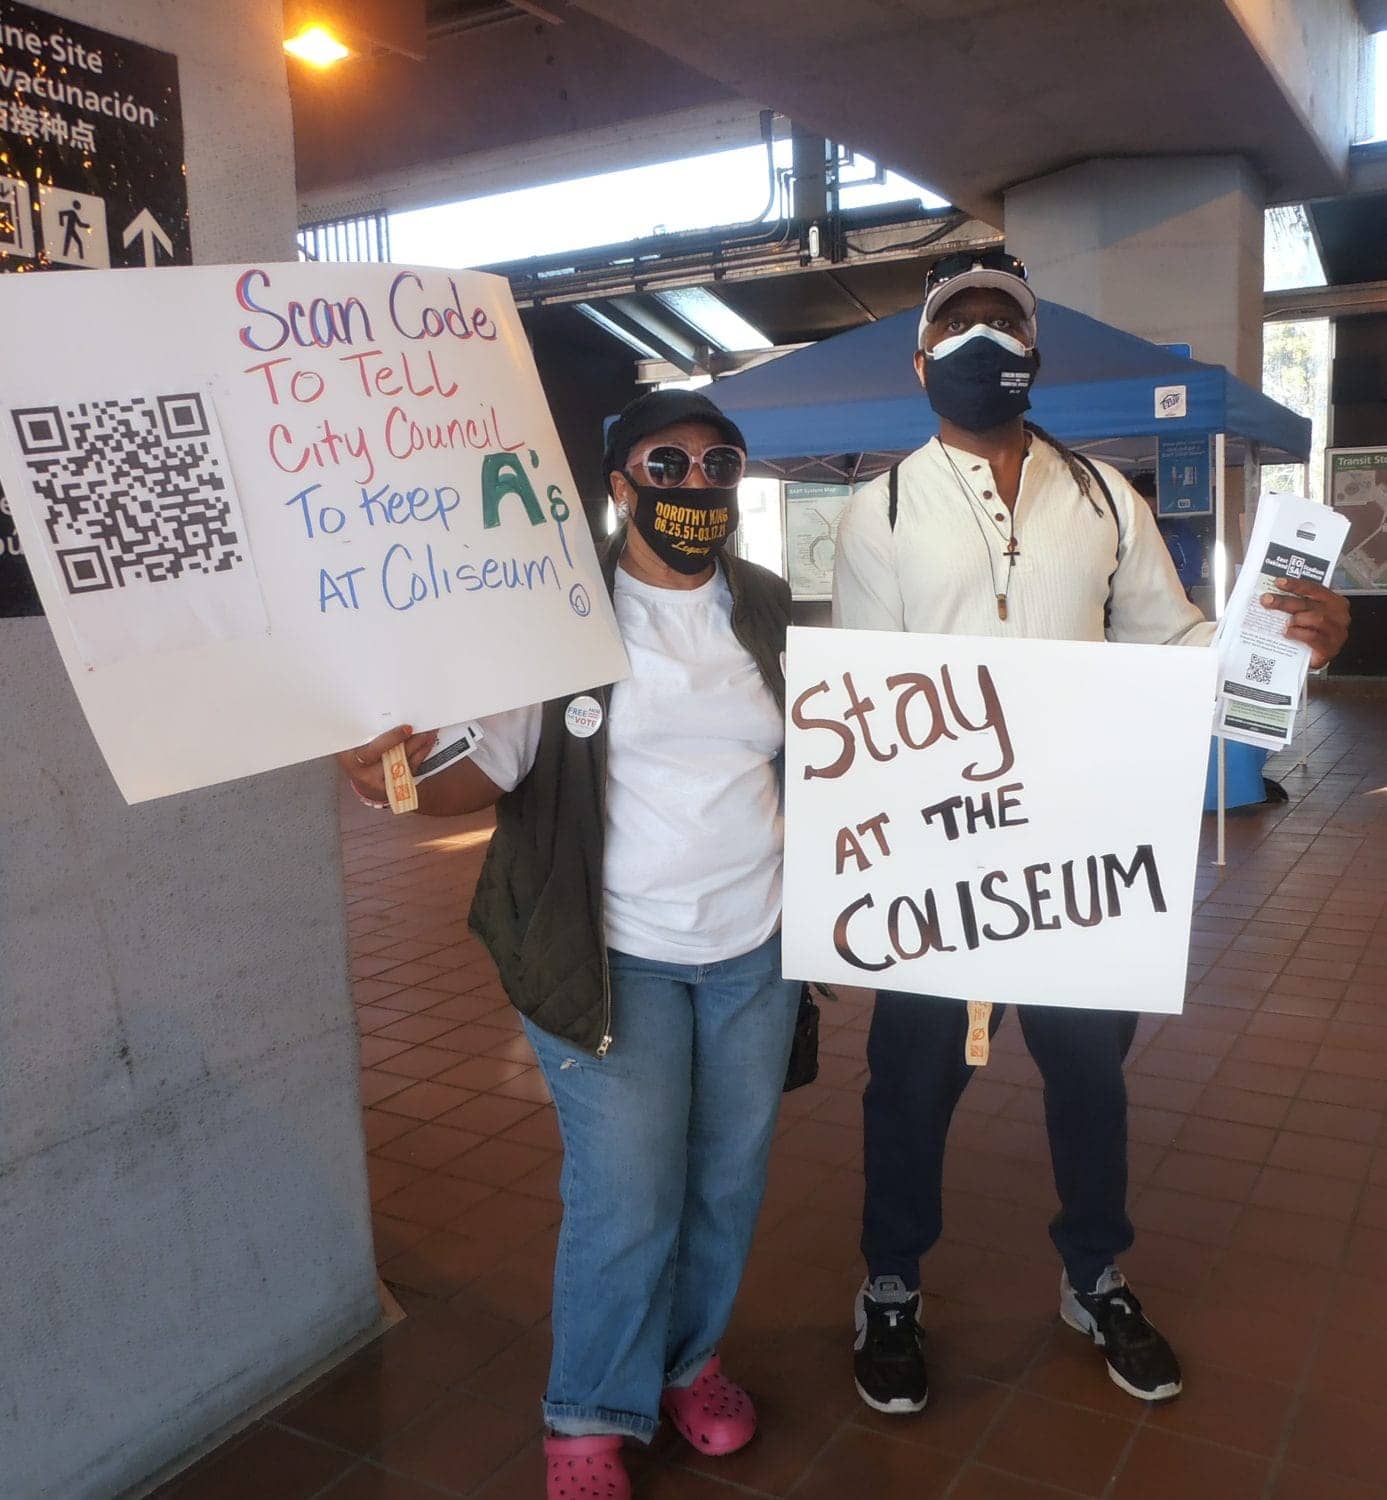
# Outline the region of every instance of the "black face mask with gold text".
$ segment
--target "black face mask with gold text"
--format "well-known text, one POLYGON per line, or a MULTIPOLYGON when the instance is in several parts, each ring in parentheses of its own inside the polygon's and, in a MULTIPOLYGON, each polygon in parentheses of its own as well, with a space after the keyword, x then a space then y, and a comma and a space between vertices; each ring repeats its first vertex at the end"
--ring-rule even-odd
POLYGON ((680 574, 692 575, 704 570, 738 524, 737 492, 734 488, 656 487, 632 482, 638 498, 633 517, 636 529, 661 561, 680 574))

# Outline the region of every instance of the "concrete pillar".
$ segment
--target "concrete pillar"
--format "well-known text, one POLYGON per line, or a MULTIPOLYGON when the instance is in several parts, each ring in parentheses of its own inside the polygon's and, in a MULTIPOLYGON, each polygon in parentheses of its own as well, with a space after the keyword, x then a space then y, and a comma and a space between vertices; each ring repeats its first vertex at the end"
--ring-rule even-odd
POLYGON ((1004 196, 1007 247, 1026 261, 1037 293, 1155 342, 1190 342, 1196 358, 1223 365, 1248 383, 1260 388, 1263 279, 1263 189, 1242 157, 1095 159, 1012 188, 1004 196))
MULTIPOLYGON (((0 1494, 11 1500, 85 1500, 112 1496, 176 1457, 378 1319, 358 1101, 357 1050, 348 983, 333 772, 319 763, 129 809, 99 759, 43 619, 0 619, 0 1410, 0 1494)), ((294 165, 278 0, 173 5, 169 0, 36 0, 50 12, 171 51, 179 58, 193 250, 200 262, 294 258, 294 165)), ((158 755, 160 725, 149 724, 149 753, 158 755)))
MULTIPOLYGON (((1237 156, 1095 159, 1014 187, 1004 195, 1007 248, 1024 259, 1037 293, 1156 343, 1189 343, 1196 359, 1222 365, 1255 388, 1261 389, 1265 193, 1246 160, 1237 156)), ((1223 541, 1232 559, 1241 557, 1243 516, 1255 510, 1260 471, 1255 461, 1225 474, 1227 501, 1223 541)), ((1196 590, 1195 601, 1210 614, 1214 608, 1212 590, 1196 590)))

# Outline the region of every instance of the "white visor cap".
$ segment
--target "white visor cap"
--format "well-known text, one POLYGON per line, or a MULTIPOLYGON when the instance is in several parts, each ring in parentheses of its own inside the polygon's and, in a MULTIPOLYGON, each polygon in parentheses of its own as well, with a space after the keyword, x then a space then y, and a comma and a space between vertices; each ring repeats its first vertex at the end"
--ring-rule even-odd
POLYGON ((928 325, 943 306, 956 294, 970 288, 980 287, 999 290, 1016 302, 1033 333, 1037 308, 1037 298, 1024 279, 1005 271, 976 265, 969 270, 958 274, 932 288, 925 301, 918 327, 917 348, 923 348, 928 325))

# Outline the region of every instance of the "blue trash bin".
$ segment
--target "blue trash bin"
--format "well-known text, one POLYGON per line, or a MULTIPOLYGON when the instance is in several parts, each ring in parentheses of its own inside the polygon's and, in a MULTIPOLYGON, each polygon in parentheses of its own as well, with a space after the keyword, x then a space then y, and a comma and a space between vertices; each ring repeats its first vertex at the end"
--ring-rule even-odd
MULTIPOLYGON (((1263 783, 1263 767, 1269 753, 1266 749, 1228 740, 1225 749, 1225 807, 1233 808, 1265 802, 1265 789, 1263 783)), ((1205 812, 1217 810, 1217 737, 1212 737, 1210 745, 1204 805, 1205 812)))

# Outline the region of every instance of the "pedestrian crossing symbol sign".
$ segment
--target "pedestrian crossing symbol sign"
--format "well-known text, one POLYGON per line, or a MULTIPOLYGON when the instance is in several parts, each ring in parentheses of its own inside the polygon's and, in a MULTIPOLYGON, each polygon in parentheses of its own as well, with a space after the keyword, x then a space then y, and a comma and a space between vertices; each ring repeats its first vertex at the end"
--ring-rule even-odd
POLYGON ((68 267, 110 269, 110 261, 105 202, 101 197, 41 182, 39 186, 40 214, 44 247, 52 263, 68 267))

